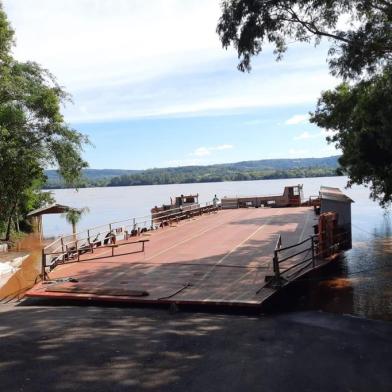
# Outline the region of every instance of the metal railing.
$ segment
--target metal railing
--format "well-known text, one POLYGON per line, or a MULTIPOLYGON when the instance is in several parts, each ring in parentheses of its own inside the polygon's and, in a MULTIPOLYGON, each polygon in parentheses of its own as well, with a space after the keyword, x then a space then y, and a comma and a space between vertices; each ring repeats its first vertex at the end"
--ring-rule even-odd
POLYGON ((217 211, 221 206, 211 202, 207 202, 202 205, 198 204, 189 206, 185 206, 155 213, 147 216, 137 217, 93 227, 77 233, 60 237, 42 249, 42 260, 41 273, 43 280, 45 280, 47 267, 51 270, 61 263, 80 261, 80 255, 88 252, 93 253, 96 248, 111 247, 116 241, 127 240, 131 237, 136 237, 148 231, 154 230, 177 223, 182 220, 193 218, 195 216, 217 211))
POLYGON ((275 285, 280 285, 295 275, 297 275, 307 268, 311 267, 312 269, 316 267, 317 261, 338 253, 345 248, 345 245, 350 241, 347 232, 343 232, 334 234, 332 243, 328 245, 319 243, 319 235, 313 235, 298 243, 289 246, 283 247, 280 233, 275 248, 273 258, 273 273, 274 271, 273 281, 275 285))

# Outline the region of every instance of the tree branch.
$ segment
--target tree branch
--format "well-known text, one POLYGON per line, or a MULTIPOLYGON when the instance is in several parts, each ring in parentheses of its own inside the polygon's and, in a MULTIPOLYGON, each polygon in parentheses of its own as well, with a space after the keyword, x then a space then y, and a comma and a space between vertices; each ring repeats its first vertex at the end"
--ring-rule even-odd
POLYGON ((314 22, 309 22, 301 20, 294 10, 290 7, 288 7, 287 10, 291 15, 294 19, 286 19, 287 21, 296 22, 300 23, 303 27, 311 33, 315 35, 323 36, 327 37, 347 43, 350 43, 351 41, 343 37, 330 33, 319 30, 316 26, 314 22))

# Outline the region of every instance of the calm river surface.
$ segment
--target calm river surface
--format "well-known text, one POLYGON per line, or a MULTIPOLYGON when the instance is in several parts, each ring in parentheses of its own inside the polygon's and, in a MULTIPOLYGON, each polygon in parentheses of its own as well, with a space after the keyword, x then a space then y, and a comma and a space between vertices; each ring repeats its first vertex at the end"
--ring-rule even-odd
MULTIPOLYGON (((390 216, 375 203, 368 198, 369 191, 363 187, 354 187, 345 191, 355 202, 352 206, 353 240, 353 249, 347 252, 341 260, 322 274, 304 281, 298 292, 289 292, 293 299, 290 309, 318 309, 332 312, 352 314, 365 317, 392 320, 392 226, 390 216)), ((342 191, 346 183, 346 177, 324 177, 318 178, 294 179, 192 184, 128 187, 94 188, 81 189, 77 192, 73 190, 55 190, 53 193, 58 203, 78 207, 89 207, 90 211, 81 221, 78 228, 81 230, 113 221, 148 215, 151 207, 169 202, 171 197, 182 194, 199 193, 201 202, 210 201, 216 193, 219 198, 232 195, 265 194, 281 193, 285 185, 303 183, 305 196, 317 195, 321 185, 340 187, 342 191)), ((49 215, 44 218, 45 236, 54 236, 70 233, 70 228, 62 217, 57 215, 49 215)))

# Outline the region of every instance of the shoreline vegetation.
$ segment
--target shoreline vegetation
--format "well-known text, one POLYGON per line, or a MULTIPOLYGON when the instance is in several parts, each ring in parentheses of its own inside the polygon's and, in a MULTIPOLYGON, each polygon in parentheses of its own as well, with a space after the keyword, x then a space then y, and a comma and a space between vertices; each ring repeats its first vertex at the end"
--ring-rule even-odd
MULTIPOLYGON (((203 166, 186 166, 180 167, 158 168, 143 170, 89 169, 83 170, 83 178, 78 188, 154 185, 181 184, 238 181, 245 181, 275 179, 335 176, 339 175, 338 170, 338 156, 321 158, 277 159, 251 161, 203 166)), ((46 189, 59 189, 70 188, 61 179, 56 170, 46 170, 47 181, 42 188, 46 189)))

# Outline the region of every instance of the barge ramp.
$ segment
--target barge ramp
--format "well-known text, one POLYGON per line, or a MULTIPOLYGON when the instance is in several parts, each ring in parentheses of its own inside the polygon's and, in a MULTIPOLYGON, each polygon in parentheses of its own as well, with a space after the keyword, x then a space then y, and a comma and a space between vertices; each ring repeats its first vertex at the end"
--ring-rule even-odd
POLYGON ((203 214, 154 231, 142 233, 131 242, 124 239, 111 246, 103 246, 77 256, 79 260, 58 265, 48 273, 47 279, 39 283, 25 294, 29 297, 83 300, 118 301, 130 303, 220 305, 259 307, 282 286, 326 262, 314 257, 313 239, 314 227, 318 220, 313 207, 296 207, 292 208, 256 208, 225 210, 203 214), (291 256, 282 258, 286 268, 281 270, 279 284, 273 279, 276 275, 277 249, 299 243, 291 249, 291 256))

